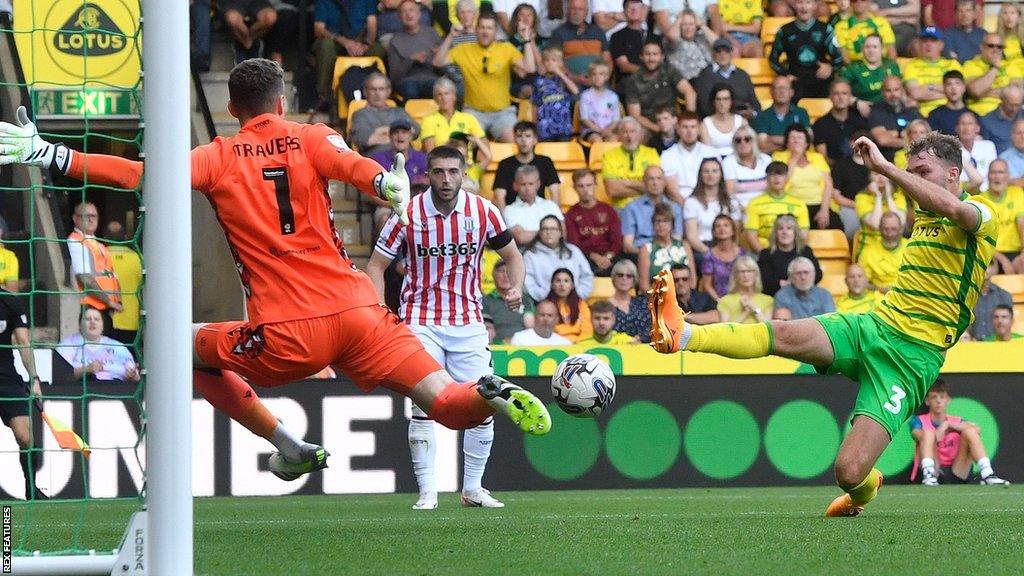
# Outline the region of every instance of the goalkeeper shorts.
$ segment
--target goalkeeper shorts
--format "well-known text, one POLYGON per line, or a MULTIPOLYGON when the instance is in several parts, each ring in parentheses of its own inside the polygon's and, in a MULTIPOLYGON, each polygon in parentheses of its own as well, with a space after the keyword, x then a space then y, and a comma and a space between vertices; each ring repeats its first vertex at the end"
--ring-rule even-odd
POLYGON ((381 304, 354 308, 322 317, 256 325, 245 322, 224 322, 207 324, 197 332, 194 345, 197 355, 207 366, 236 372, 257 385, 274 386, 308 378, 330 365, 350 379, 365 392, 383 386, 405 395, 426 376, 443 368, 425 351, 421 342, 399 318, 381 304))

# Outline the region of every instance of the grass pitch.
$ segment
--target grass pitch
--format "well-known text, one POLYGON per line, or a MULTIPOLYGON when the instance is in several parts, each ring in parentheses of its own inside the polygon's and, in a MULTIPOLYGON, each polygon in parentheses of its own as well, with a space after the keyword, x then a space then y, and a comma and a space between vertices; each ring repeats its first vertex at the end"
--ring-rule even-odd
MULTIPOLYGON (((826 487, 528 492, 495 494, 508 505, 503 509, 462 509, 455 494, 444 494, 436 511, 412 511, 413 495, 321 496, 262 498, 207 498, 195 500, 195 543, 196 575, 250 575, 447 574, 487 575, 668 574, 853 574, 913 574, 930 567, 947 574, 1024 574, 1024 487, 957 486, 953 487, 887 486, 860 518, 824 519, 823 511, 839 489, 826 487)), ((82 505, 45 503, 33 506, 26 547, 52 550, 66 546, 82 505)), ((82 544, 99 549, 116 547, 134 502, 98 502, 89 504, 82 544)), ((23 533, 26 508, 14 507, 15 544, 23 533)))

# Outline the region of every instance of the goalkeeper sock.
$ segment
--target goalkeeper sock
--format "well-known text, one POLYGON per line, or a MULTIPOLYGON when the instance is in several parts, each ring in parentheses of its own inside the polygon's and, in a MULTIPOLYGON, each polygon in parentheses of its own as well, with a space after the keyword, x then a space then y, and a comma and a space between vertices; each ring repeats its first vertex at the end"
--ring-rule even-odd
POLYGON ((868 503, 876 497, 880 482, 881 474, 876 468, 872 468, 868 475, 861 483, 846 491, 850 496, 853 503, 858 506, 862 506, 868 503))
POLYGON ((281 453, 286 459, 295 462, 303 461, 304 455, 302 449, 304 442, 301 438, 297 438, 284 426, 282 422, 278 421, 275 429, 269 440, 281 453))
POLYGON ((769 322, 753 324, 721 323, 706 325, 686 324, 689 334, 681 340, 681 347, 689 351, 713 353, 729 358, 742 359, 759 358, 771 354, 773 338, 769 322))
POLYGON ((265 407, 249 384, 236 374, 230 371, 215 369, 194 369, 193 374, 194 386, 210 404, 258 436, 271 440, 279 422, 265 407))
POLYGON ((477 390, 477 382, 459 383, 452 382, 440 392, 434 401, 429 414, 430 418, 451 429, 462 430, 475 427, 481 424, 489 417, 495 413, 495 409, 483 398, 477 390))

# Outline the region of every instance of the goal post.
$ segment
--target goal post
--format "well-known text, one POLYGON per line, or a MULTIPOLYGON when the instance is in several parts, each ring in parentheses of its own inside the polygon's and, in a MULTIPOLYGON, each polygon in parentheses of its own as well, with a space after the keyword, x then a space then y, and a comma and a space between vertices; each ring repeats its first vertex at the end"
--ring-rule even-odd
POLYGON ((146 406, 149 420, 147 426, 148 574, 193 574, 193 515, 191 487, 192 434, 191 429, 192 372, 191 317, 192 306, 191 227, 189 22, 188 3, 162 0, 143 0, 143 19, 153 24, 144 28, 142 53, 144 74, 143 117, 146 121, 144 191, 146 210, 147 281, 145 286, 147 359, 146 406))

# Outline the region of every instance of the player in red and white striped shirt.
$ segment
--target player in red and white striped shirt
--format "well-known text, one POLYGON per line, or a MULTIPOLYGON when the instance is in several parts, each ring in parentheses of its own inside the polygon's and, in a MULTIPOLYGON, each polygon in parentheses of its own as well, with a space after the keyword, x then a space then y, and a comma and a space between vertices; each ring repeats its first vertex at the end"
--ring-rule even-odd
MULTIPOLYGON (((523 259, 497 208, 488 200, 461 189, 465 161, 461 152, 442 145, 428 154, 427 169, 431 188, 413 199, 408 208, 409 224, 403 225, 395 214, 384 225, 367 269, 382 301, 384 297, 384 271, 394 259, 401 257, 406 269, 400 300, 400 315, 422 342, 427 351, 457 379, 473 380, 492 372, 487 333, 483 323, 482 296, 480 288, 481 260, 485 244, 496 251, 506 263, 514 287, 504 295, 509 309, 519 309, 524 273, 523 259)), ((434 476, 435 443, 434 422, 421 410, 414 405, 409 430, 410 451, 421 495, 413 509, 432 509, 437 507, 437 492, 434 476)), ((483 425, 466 430, 464 440, 464 471, 462 500, 463 506, 503 507, 480 485, 493 440, 493 419, 488 419, 483 425)))

